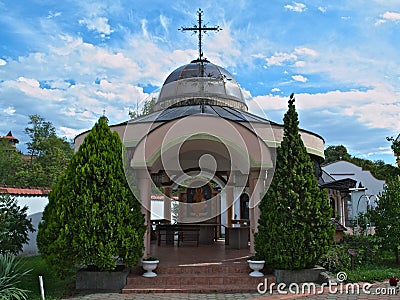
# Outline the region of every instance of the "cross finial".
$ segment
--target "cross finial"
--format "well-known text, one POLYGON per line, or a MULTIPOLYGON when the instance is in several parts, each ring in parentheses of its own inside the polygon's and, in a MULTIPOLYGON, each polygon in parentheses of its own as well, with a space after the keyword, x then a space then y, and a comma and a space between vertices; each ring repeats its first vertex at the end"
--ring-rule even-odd
POLYGON ((198 34, 199 44, 198 43, 199 49, 199 59, 201 63, 204 59, 203 57, 202 46, 202 34, 208 33, 206 32, 209 31, 219 31, 223 29, 218 26, 211 27, 207 27, 207 24, 202 24, 202 18, 203 12, 200 8, 197 12, 198 16, 198 25, 193 25, 193 27, 182 27, 178 30, 185 31, 192 31, 198 34))

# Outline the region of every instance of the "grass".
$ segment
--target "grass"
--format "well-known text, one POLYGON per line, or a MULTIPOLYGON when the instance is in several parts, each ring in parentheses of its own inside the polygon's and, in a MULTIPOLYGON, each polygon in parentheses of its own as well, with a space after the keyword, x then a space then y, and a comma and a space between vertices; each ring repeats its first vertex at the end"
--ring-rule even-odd
POLYGON ((374 257, 375 262, 356 267, 354 270, 350 270, 346 272, 348 277, 348 282, 371 282, 369 283, 386 281, 393 276, 400 278, 400 266, 395 263, 394 256, 392 252, 383 251, 376 255, 375 259, 374 257))
POLYGON ((64 279, 60 279, 56 277, 50 272, 49 268, 43 259, 39 256, 34 256, 32 257, 21 257, 21 263, 24 269, 31 269, 30 274, 22 281, 21 287, 30 291, 29 299, 36 300, 40 300, 39 274, 43 277, 45 296, 46 300, 51 300, 60 299, 62 296, 71 295, 74 290, 75 282, 75 277, 68 277, 64 279))
POLYGON ((354 270, 347 271, 347 282, 368 282, 372 283, 377 281, 379 282, 387 280, 393 276, 400 277, 400 268, 388 268, 387 266, 379 265, 375 265, 377 266, 359 267, 354 270))

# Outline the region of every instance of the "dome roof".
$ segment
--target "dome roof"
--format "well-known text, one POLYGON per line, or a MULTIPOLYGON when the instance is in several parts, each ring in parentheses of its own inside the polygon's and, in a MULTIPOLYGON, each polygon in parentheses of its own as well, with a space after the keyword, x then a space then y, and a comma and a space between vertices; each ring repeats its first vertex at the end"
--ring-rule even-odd
POLYGON ((240 86, 233 76, 228 71, 221 67, 211 63, 206 60, 195 60, 188 64, 180 67, 175 70, 168 76, 163 85, 155 105, 152 111, 159 111, 171 107, 204 104, 233 107, 242 110, 247 111, 247 107, 240 86))

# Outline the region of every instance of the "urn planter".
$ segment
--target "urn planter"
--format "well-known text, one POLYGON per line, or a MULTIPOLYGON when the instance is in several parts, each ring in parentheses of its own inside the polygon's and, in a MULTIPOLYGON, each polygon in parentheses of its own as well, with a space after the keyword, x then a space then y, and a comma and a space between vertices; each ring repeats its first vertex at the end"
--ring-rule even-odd
POLYGON ((158 275, 154 272, 153 271, 157 268, 159 261, 160 260, 142 260, 142 267, 146 272, 141 276, 151 278, 151 277, 155 277, 158 275))
POLYGON ((250 260, 252 259, 246 261, 249 263, 249 267, 253 270, 249 275, 252 277, 263 277, 264 275, 261 271, 264 267, 265 261, 263 260, 250 260))

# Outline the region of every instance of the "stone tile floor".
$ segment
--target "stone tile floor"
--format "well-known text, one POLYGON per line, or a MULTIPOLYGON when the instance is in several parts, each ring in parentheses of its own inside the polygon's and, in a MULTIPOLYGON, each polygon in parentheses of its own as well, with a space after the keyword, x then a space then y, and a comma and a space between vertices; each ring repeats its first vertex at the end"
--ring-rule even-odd
MULTIPOLYGON (((270 294, 260 295, 254 286, 254 293, 204 293, 200 294, 196 293, 158 293, 136 294, 103 293, 86 291, 65 299, 76 300, 119 300, 142 299, 210 299, 214 300, 225 299, 265 299, 269 300, 282 299, 358 299, 362 300, 385 299, 400 299, 400 294, 399 289, 396 290, 397 294, 393 295, 378 295, 382 291, 380 289, 389 287, 387 282, 375 283, 368 294, 359 293, 359 295, 347 294, 334 294, 325 289, 323 294, 319 295, 301 294, 279 294, 275 291, 272 295, 270 294)), ((211 263, 221 262, 231 264, 235 264, 238 259, 243 261, 249 254, 249 249, 234 250, 225 248, 223 240, 220 240, 212 245, 191 246, 181 247, 166 245, 158 247, 154 242, 151 246, 151 255, 160 258, 164 266, 170 267, 194 264, 211 263)))
POLYGON ((387 295, 389 286, 387 282, 383 282, 381 283, 377 283, 372 286, 370 290, 370 294, 362 293, 362 292, 358 295, 354 294, 338 293, 329 293, 327 288, 324 289, 324 293, 319 295, 305 294, 292 294, 288 292, 288 294, 279 294, 275 291, 273 295, 269 294, 261 295, 257 293, 239 293, 229 294, 231 293, 223 294, 216 293, 208 294, 192 294, 184 293, 176 294, 170 293, 158 294, 154 293, 144 294, 130 294, 108 293, 93 293, 87 292, 65 299, 74 300, 82 299, 89 300, 118 300, 141 299, 208 299, 212 300, 227 299, 265 299, 269 300, 282 299, 357 299, 362 300, 385 299, 400 299, 399 287, 395 290, 395 294, 387 295), (383 294, 384 291, 387 294, 383 294))

